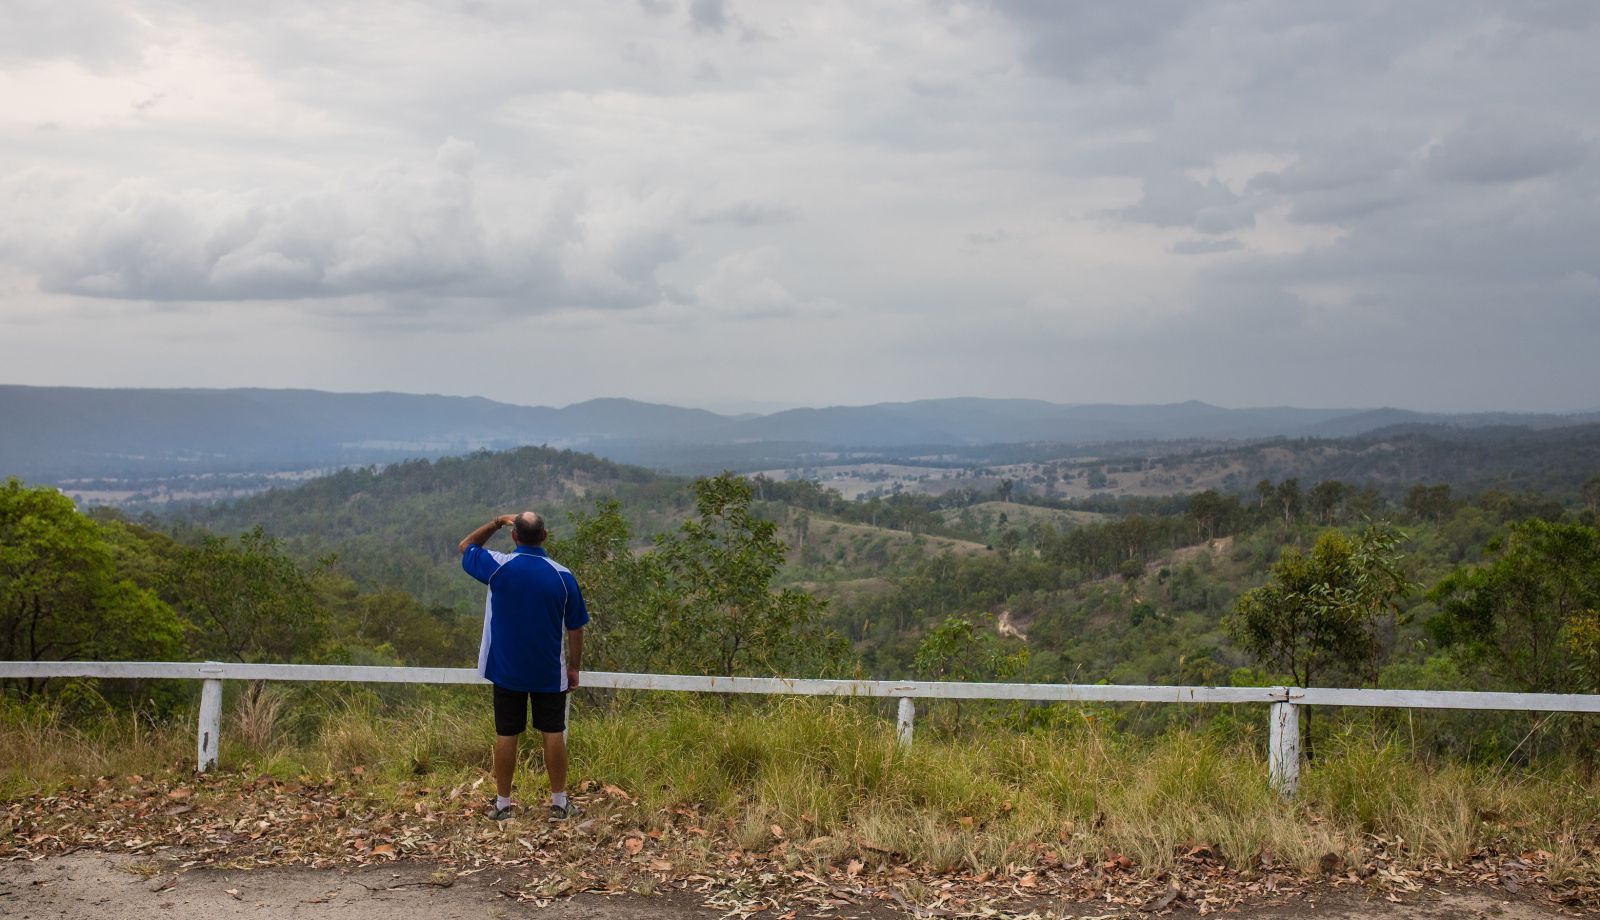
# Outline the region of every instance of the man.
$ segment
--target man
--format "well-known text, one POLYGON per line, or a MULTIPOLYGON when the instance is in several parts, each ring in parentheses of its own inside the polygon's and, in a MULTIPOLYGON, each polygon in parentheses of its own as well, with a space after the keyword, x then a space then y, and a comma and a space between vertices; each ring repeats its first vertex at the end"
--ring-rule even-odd
POLYGON ((471 532, 459 545, 464 571, 489 586, 479 658, 479 674, 492 682, 496 730, 493 763, 497 792, 492 819, 503 820, 515 814, 511 791, 518 737, 526 729, 531 706, 533 727, 543 734, 544 759, 551 786, 549 816, 552 821, 564 820, 578 813, 566 790, 567 754, 565 740, 567 692, 578 686, 584 625, 590 620, 577 583, 571 571, 551 560, 542 545, 549 533, 541 517, 532 511, 514 515, 502 515, 471 532), (511 527, 515 551, 508 555, 485 549, 483 544, 502 528, 511 527))

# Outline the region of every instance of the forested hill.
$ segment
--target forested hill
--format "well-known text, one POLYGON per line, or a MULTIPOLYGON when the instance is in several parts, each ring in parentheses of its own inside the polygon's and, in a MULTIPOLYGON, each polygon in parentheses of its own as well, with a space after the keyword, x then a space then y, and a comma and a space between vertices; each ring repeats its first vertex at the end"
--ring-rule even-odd
MULTIPOLYGON (((1539 431, 1522 428, 1472 430, 1414 427, 1357 439, 1306 439, 1155 457, 1032 463, 996 468, 972 468, 940 494, 914 490, 865 502, 833 501, 822 507, 806 493, 798 499, 781 498, 793 489, 767 488, 765 498, 838 521, 866 525, 829 568, 866 574, 869 544, 881 555, 899 544, 890 529, 995 544, 1003 535, 992 527, 957 524, 963 510, 995 498, 1003 482, 1011 482, 1006 498, 1064 508, 1127 512, 1155 499, 1181 512, 1184 496, 1209 489, 1255 501, 1258 483, 1298 480, 1307 492, 1318 482, 1337 480, 1353 489, 1373 489, 1399 504, 1418 483, 1448 486, 1458 497, 1491 489, 1575 500, 1600 467, 1600 424, 1539 431)), ((367 587, 401 587, 435 603, 466 607, 471 589, 454 577, 454 547, 462 535, 493 514, 532 508, 545 513, 558 537, 567 528, 570 513, 593 511, 597 500, 617 499, 637 542, 672 528, 688 514, 693 497, 686 480, 568 450, 532 447, 433 460, 413 460, 378 468, 347 469, 293 488, 278 489, 231 503, 193 507, 177 517, 216 533, 238 533, 259 525, 305 560, 335 553, 339 568, 367 587)), ((807 559, 829 546, 826 529, 818 529, 807 559)), ((783 536, 798 549, 806 540, 786 527, 783 536)), ((787 523, 790 512, 774 506, 765 514, 787 523)), ((904 485, 934 487, 932 481, 904 485)))
POLYGON ((236 533, 260 526, 270 535, 285 539, 293 553, 307 559, 336 554, 338 568, 366 587, 400 587, 431 601, 457 605, 478 592, 468 580, 455 578, 456 545, 461 537, 496 514, 534 509, 545 515, 555 536, 562 536, 570 512, 590 510, 599 498, 620 500, 636 532, 652 534, 683 513, 693 499, 684 481, 570 450, 528 447, 502 452, 479 452, 461 457, 408 461, 381 468, 346 469, 291 489, 277 489, 234 502, 191 508, 177 517, 177 530, 195 524, 215 533, 236 533))
POLYGON ((1354 438, 1293 440, 1167 455, 1120 474, 1116 472, 1132 462, 1111 460, 1098 467, 1109 470, 1107 493, 1177 494, 1211 488, 1224 492, 1248 493, 1259 480, 1295 477, 1307 483, 1334 479, 1398 496, 1417 483, 1448 484, 1459 494, 1493 489, 1574 498, 1600 467, 1600 424, 1540 430, 1521 427, 1497 427, 1478 429, 1407 425, 1354 438))

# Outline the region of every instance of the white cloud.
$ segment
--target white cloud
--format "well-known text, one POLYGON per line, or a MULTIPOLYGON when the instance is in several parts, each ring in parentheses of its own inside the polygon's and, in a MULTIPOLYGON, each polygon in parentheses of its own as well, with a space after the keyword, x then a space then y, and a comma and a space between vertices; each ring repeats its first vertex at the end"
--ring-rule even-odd
POLYGON ((533 309, 563 306, 639 306, 655 300, 657 271, 680 254, 670 227, 674 213, 621 195, 595 196, 548 178, 524 186, 480 173, 478 150, 470 143, 450 138, 423 162, 388 161, 371 170, 344 172, 313 189, 223 191, 168 188, 149 181, 126 180, 97 195, 90 181, 34 172, 8 182, 9 200, 35 220, 11 226, 8 247, 36 268, 43 290, 92 297, 144 300, 218 301, 322 298, 369 294, 426 294, 506 300, 533 309))
POLYGON ((832 305, 822 302, 802 300, 774 277, 781 270, 781 255, 774 247, 732 253, 719 260, 708 278, 695 288, 695 304, 717 315, 733 317, 760 318, 788 317, 803 312, 831 309, 832 305))

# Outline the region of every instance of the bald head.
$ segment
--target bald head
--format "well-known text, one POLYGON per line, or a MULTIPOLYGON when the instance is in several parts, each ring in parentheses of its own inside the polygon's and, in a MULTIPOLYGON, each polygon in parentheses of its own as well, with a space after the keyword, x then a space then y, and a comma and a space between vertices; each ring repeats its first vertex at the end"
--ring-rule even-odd
POLYGON ((526 511, 517 515, 513 524, 513 538, 518 545, 539 546, 544 542, 548 535, 546 526, 541 516, 531 511, 526 511))

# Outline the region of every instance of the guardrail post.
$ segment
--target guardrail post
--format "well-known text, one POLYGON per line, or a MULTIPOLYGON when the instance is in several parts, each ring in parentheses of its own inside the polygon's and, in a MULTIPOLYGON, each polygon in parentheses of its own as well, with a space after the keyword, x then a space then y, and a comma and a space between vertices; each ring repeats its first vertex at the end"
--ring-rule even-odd
POLYGON ((909 747, 913 741, 915 710, 915 705, 912 699, 908 697, 901 697, 898 702, 897 735, 899 744, 903 747, 909 747))
POLYGON ((1269 774, 1272 787, 1287 799, 1292 799, 1297 791, 1300 761, 1299 717, 1297 704, 1292 701, 1295 688, 1284 688, 1284 697, 1282 701, 1272 703, 1269 721, 1269 774))
POLYGON ((217 678, 208 678, 203 680, 199 714, 198 737, 198 758, 197 771, 203 773, 215 768, 218 760, 220 725, 222 702, 222 680, 217 678))

